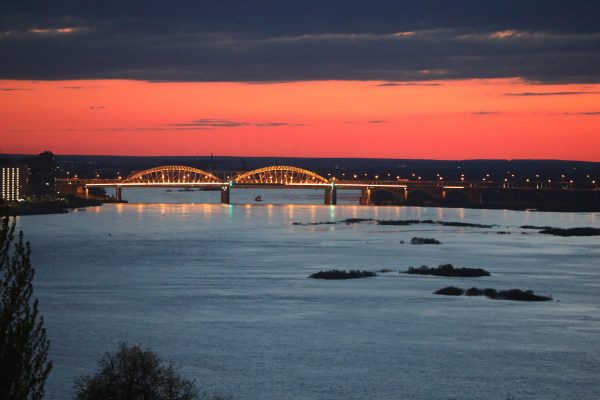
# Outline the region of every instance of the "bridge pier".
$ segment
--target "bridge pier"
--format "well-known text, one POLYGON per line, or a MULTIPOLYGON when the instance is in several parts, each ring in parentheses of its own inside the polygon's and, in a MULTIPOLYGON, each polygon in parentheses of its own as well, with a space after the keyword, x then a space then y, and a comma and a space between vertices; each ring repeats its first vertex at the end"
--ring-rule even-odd
POLYGON ((230 204, 230 187, 228 186, 223 186, 221 192, 221 203, 224 204, 230 204))
POLYGON ((122 202, 122 187, 120 186, 116 186, 115 189, 115 198, 117 202, 122 202))
POLYGON ((361 189, 361 193, 360 202, 361 205, 370 205, 371 201, 371 192, 372 192, 371 188, 367 187, 361 189))
POLYGON ((336 205, 337 203, 337 190, 334 186, 330 188, 326 188, 325 191, 325 195, 324 204, 329 205, 336 205))

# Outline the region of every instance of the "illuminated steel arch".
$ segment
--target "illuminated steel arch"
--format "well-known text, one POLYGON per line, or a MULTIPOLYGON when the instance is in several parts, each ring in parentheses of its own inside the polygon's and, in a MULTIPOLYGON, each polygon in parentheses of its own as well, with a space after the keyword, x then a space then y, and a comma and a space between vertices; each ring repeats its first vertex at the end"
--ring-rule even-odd
POLYGON ((218 183, 222 181, 212 174, 199 169, 185 166, 174 165, 158 167, 134 173, 128 177, 123 182, 124 184, 128 183, 133 184, 137 183, 142 184, 193 184, 218 183))
POLYGON ((320 184, 329 184, 328 180, 321 176, 313 172, 300 168, 288 166, 271 166, 250 171, 240 175, 234 179, 234 183, 255 184, 292 185, 297 184, 301 185, 320 184))

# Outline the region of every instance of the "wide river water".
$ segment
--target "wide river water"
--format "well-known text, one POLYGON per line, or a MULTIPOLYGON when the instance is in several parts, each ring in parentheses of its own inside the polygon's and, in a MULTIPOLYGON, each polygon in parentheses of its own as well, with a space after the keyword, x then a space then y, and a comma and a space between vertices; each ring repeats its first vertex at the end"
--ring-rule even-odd
POLYGON ((74 378, 95 371, 99 358, 122 342, 150 347, 167 360, 177 362, 183 375, 194 379, 203 390, 249 400, 292 399, 582 399, 597 400, 600 393, 600 237, 554 237, 518 227, 525 224, 565 227, 590 226, 600 228, 600 213, 554 213, 408 207, 358 207, 356 193, 340 194, 340 206, 322 206, 323 191, 280 191, 232 190, 232 206, 217 204, 218 193, 130 189, 123 194, 132 203, 75 210, 69 214, 19 217, 18 224, 31 244, 36 272, 34 286, 51 342, 50 357, 55 365, 47 383, 47 399, 72 399, 74 378), (554 301, 535 303, 433 295, 432 291, 451 285, 461 287, 519 288, 554 297, 554 301), (292 225, 298 223, 337 221, 354 217, 381 219, 428 219, 498 225, 491 228, 462 228, 434 225, 380 226, 373 223, 314 225, 292 225), (400 274, 410 266, 446 264, 485 268, 493 275, 482 278, 449 278, 400 274), (338 281, 308 280, 309 273, 331 269, 394 269, 373 278, 338 281), (413 236, 437 238, 442 245, 405 245, 413 236), (265 201, 257 204, 253 200, 259 193, 265 201))

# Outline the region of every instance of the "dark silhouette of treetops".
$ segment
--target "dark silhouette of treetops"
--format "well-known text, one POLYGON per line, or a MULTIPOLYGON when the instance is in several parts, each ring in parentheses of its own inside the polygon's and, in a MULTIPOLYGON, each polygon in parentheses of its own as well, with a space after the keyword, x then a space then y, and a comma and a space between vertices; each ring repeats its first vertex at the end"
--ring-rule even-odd
POLYGON ((182 378, 172 363, 164 363, 155 352, 137 345, 132 346, 122 343, 115 353, 106 353, 99 363, 98 370, 92 375, 83 376, 75 380, 76 400, 183 400, 206 399, 216 400, 221 398, 204 395, 200 395, 194 381, 182 378))
POLYGON ((47 339, 43 317, 39 314, 38 300, 32 298, 33 290, 32 282, 35 272, 30 260, 31 249, 29 243, 25 243, 21 231, 15 238, 15 220, 2 215, 0 225, 0 400, 35 400, 42 399, 44 395, 44 385, 53 364, 48 359, 49 340, 47 339))

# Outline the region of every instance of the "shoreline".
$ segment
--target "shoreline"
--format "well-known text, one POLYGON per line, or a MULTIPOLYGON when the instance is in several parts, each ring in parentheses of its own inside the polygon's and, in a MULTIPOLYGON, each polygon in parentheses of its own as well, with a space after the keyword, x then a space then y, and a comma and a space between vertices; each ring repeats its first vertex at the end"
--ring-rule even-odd
POLYGON ((3 206, 4 214, 10 216, 46 215, 53 214, 68 214, 70 209, 92 207, 100 206, 108 202, 107 201, 92 199, 94 200, 77 198, 77 199, 58 200, 37 202, 25 202, 17 204, 3 206))

